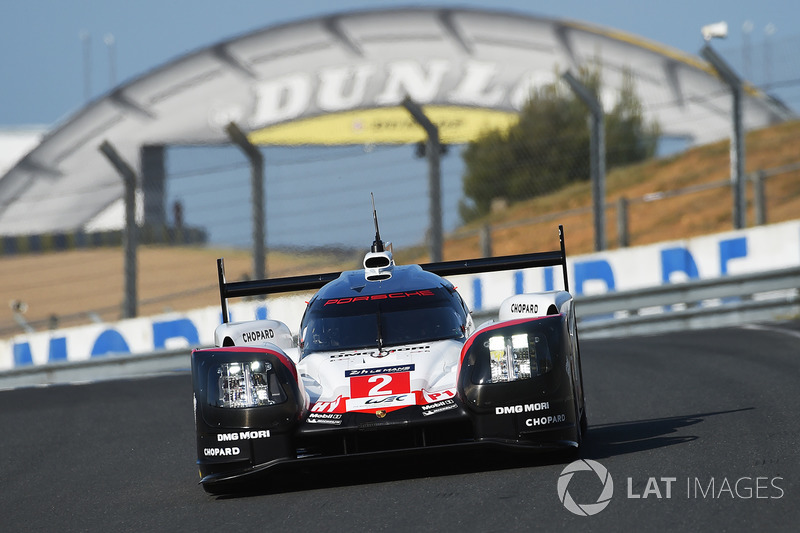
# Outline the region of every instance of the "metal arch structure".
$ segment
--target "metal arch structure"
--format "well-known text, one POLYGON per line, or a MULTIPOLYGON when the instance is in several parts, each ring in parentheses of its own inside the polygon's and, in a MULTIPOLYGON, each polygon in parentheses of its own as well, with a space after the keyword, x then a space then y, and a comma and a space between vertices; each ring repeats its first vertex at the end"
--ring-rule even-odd
MULTIPOLYGON (((375 134, 377 142, 409 142, 379 135, 380 122, 370 132, 370 111, 405 113, 401 104, 406 95, 421 105, 436 123, 438 112, 463 111, 471 128, 460 132, 461 137, 507 121, 519 111, 533 89, 557 81, 559 74, 589 64, 599 67, 603 82, 603 100, 607 105, 622 85, 626 72, 632 73, 647 119, 657 121, 663 135, 702 143, 726 137, 730 130, 731 94, 706 61, 627 33, 577 22, 513 13, 466 9, 409 8, 342 13, 267 28, 221 42, 182 56, 119 86, 95 100, 49 132, 40 143, 0 179, 0 236, 80 230, 122 196, 123 186, 97 149, 105 141, 111 142, 125 159, 139 165, 142 147, 229 143, 224 127, 233 120, 245 129, 253 142, 263 144, 374 142, 367 137, 375 134), (309 132, 324 132, 320 140, 309 132)), ((745 129, 761 127, 790 118, 788 110, 750 87, 742 104, 745 129)), ((459 142, 458 134, 439 124, 443 142, 459 142)), ((424 138, 423 130, 409 125, 419 140, 424 138)))

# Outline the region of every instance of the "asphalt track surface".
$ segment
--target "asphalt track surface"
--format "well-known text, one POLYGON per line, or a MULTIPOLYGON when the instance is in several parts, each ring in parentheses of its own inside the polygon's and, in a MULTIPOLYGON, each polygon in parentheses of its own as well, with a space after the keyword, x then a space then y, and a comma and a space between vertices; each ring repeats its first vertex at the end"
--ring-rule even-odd
MULTIPOLYGON (((186 373, 140 379, 0 392, 1 465, 0 531, 357 531, 704 530, 800 530, 800 464, 798 460, 800 379, 800 323, 790 322, 763 326, 582 342, 590 431, 582 456, 606 466, 615 486, 608 506, 593 516, 575 516, 561 504, 557 491, 558 477, 571 459, 530 459, 471 456, 447 460, 349 466, 313 473, 303 472, 267 484, 261 492, 232 497, 209 497, 197 483, 190 378, 186 373)), ((594 472, 577 472, 567 486, 569 495, 579 504, 595 503, 603 486, 594 472)))

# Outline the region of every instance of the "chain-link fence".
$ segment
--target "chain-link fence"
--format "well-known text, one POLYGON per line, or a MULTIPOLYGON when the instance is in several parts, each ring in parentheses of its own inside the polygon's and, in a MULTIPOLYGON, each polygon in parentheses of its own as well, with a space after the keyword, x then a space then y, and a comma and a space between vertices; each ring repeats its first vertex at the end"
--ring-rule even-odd
MULTIPOLYGON (((427 164, 414 145, 328 147, 262 147, 265 163, 267 267, 270 277, 356 267, 373 238, 370 193, 374 193, 383 238, 393 242, 399 260, 427 261, 426 232, 429 226, 427 164)), ((569 254, 592 251, 591 195, 587 182, 589 129, 583 116, 583 127, 564 135, 544 135, 533 128, 519 133, 533 137, 542 149, 526 154, 512 153, 498 145, 489 150, 488 190, 465 196, 465 146, 451 146, 441 159, 443 228, 447 237, 443 259, 478 256, 490 249, 493 255, 552 248, 555 225, 565 224, 569 254), (552 193, 538 198, 518 187, 541 187, 546 164, 567 177, 540 192, 552 193), (465 205, 474 205, 476 199, 488 200, 489 210, 465 226, 465 205), (491 187, 523 176, 505 195, 491 195, 491 187)), ((168 225, 205 232, 206 245, 176 248, 148 245, 139 250, 139 313, 143 315, 217 304, 214 257, 225 256, 230 280, 248 276, 252 262, 248 254, 252 245, 249 166, 237 147, 168 147, 166 154, 166 200, 168 225)), ((0 261, 0 273, 6 281, 0 292, 9 305, 0 315, 0 335, 7 336, 32 328, 37 330, 120 318, 123 299, 123 252, 118 247, 4 256, 0 261)), ((711 170, 699 166, 691 155, 680 165, 673 154, 648 168, 650 174, 671 163, 670 172, 652 181, 637 164, 608 176, 606 238, 612 248, 621 240, 617 199, 627 197, 627 244, 631 245, 731 228, 731 211, 727 141, 706 148, 717 155, 711 170), (672 195, 678 189, 692 194, 672 195)), ((747 172, 766 171, 764 206, 767 223, 798 217, 793 199, 799 197, 796 146, 800 145, 797 129, 785 128, 782 134, 771 138, 748 137, 747 172)), ((800 60, 795 53, 800 37, 773 38, 768 42, 752 44, 748 50, 723 50, 722 55, 744 75, 792 109, 800 109, 800 60)), ((618 154, 649 138, 607 138, 606 161, 617 161, 618 154)), ((658 149, 660 155, 682 153, 686 140, 660 139, 658 149)), ((758 203, 750 191, 749 225, 754 223, 758 203)), ((553 113, 574 113, 578 108, 554 108, 553 113)))

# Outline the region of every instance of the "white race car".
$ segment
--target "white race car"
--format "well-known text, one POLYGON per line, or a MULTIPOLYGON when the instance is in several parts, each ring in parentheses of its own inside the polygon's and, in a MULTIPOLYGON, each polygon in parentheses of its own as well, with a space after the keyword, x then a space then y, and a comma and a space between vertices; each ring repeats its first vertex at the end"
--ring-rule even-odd
POLYGON ((216 348, 194 350, 192 363, 198 460, 202 486, 210 493, 230 492, 281 465, 333 461, 371 454, 444 452, 465 447, 497 447, 528 450, 578 448, 587 425, 573 298, 566 290, 514 295, 502 302, 498 319, 474 328, 470 312, 454 286, 442 276, 560 265, 567 281, 563 229, 559 228, 561 250, 495 258, 399 266, 381 241, 376 223, 376 238, 359 271, 227 283, 222 260, 218 261, 223 323, 215 330, 216 348), (320 288, 308 303, 296 338, 285 324, 273 319, 228 323, 227 298, 320 288))

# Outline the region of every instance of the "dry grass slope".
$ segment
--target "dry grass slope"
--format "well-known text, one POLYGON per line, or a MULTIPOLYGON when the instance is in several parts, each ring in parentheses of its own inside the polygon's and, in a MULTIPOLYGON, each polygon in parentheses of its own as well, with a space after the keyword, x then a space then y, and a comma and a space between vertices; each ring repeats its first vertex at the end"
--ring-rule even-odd
MULTIPOLYGON (((629 208, 629 229, 631 246, 689 237, 732 229, 732 199, 730 188, 716 189, 653 202, 632 204, 629 208)), ((727 180, 730 175, 729 142, 721 142, 696 148, 670 158, 652 160, 612 171, 607 176, 607 201, 614 204, 621 195, 631 199, 658 192, 668 192, 687 187, 727 180)), ((592 214, 561 216, 554 221, 494 231, 492 235, 494 256, 553 248, 555 241, 555 226, 564 224, 569 254, 592 252, 594 240, 592 214)), ((747 134, 746 172, 780 167, 800 162, 800 122, 791 122, 747 134)), ((504 212, 492 215, 490 222, 499 225, 592 205, 590 183, 579 183, 550 195, 515 204, 504 212)), ((800 169, 766 180, 768 224, 800 217, 800 169)), ((478 236, 473 233, 467 238, 448 238, 445 248, 446 258, 468 257, 479 253, 478 236)), ((617 242, 616 209, 607 211, 606 232, 609 248, 615 248, 617 242)), ((748 188, 748 224, 752 225, 755 220, 752 189, 748 188)))

